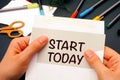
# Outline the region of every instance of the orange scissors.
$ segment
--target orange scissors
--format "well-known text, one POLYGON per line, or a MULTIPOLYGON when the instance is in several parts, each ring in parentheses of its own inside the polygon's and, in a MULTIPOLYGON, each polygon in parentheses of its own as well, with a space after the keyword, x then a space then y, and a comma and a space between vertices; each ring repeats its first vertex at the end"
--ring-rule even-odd
POLYGON ((15 38, 19 37, 23 35, 23 31, 18 29, 21 28, 25 25, 24 22, 20 21, 16 21, 14 22, 13 22, 9 25, 2 28, 0 28, 0 33, 5 33, 11 38, 15 38), (12 34, 15 33, 17 34, 12 34))

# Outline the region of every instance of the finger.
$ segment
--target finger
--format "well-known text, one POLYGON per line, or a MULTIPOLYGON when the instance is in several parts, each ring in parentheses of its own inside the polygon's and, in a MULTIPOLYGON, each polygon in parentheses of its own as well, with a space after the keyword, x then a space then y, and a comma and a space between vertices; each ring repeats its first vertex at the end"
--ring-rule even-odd
POLYGON ((7 51, 8 53, 13 54, 17 54, 24 50, 28 45, 29 43, 30 37, 19 37, 21 38, 16 38, 12 40, 7 51))
POLYGON ((105 72, 104 71, 107 69, 105 66, 101 61, 97 55, 92 51, 91 50, 87 50, 84 55, 88 63, 97 73, 97 74, 101 74, 105 72), (102 69, 102 70, 101 71, 101 69, 102 69))
POLYGON ((109 61, 107 65, 109 69, 110 68, 114 66, 119 63, 119 65, 116 66, 120 66, 120 60, 120 56, 113 56, 109 61))
POLYGON ((21 55, 23 59, 30 60, 31 60, 32 56, 39 51, 47 44, 48 40, 49 39, 45 36, 43 35, 39 37, 35 40, 23 51, 21 55))
POLYGON ((120 67, 120 59, 118 58, 113 64, 110 68, 110 70, 115 71, 119 71, 120 67))
POLYGON ((103 61, 103 63, 106 67, 108 63, 108 62, 105 58, 103 61))
POLYGON ((113 56, 119 55, 117 52, 110 48, 106 46, 104 50, 104 58, 108 60, 113 56))

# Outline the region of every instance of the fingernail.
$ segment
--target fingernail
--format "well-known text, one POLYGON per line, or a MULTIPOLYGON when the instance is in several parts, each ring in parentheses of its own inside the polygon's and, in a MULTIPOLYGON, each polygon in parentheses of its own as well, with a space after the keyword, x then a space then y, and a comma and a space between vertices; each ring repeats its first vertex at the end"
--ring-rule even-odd
POLYGON ((39 37, 40 44, 41 43, 46 43, 48 39, 48 37, 43 35, 39 37))
POLYGON ((94 55, 93 51, 89 50, 85 51, 86 56, 89 58, 91 58, 93 55, 94 57, 94 55))

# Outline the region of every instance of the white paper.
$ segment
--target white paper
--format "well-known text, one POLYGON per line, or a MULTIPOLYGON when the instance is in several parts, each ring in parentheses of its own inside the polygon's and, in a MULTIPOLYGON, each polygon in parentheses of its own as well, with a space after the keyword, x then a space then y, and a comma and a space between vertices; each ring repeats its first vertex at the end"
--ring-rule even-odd
MULTIPOLYGON (((97 76, 93 69, 89 68, 82 68, 67 66, 55 65, 51 64, 39 63, 37 61, 37 53, 33 58, 30 64, 26 74, 26 80, 97 80, 97 76)), ((87 33, 102 34, 104 35, 104 22, 102 21, 85 20, 81 19, 64 18, 56 17, 40 17, 36 16, 35 18, 35 22, 34 23, 33 28, 36 27, 43 27, 48 29, 49 27, 49 29, 58 30, 68 31, 83 32, 87 33)), ((96 51, 96 53, 103 61, 103 54, 104 50, 99 50, 101 51, 96 51)), ((104 46, 103 47, 104 49, 104 46)))
MULTIPOLYGON (((7 24, 8 24, 8 25, 17 20, 23 21, 25 24, 26 25, 22 28, 20 29, 25 33, 22 35, 26 36, 30 33, 31 33, 33 22, 35 14, 36 15, 41 16, 39 12, 39 8, 35 8, 33 9, 28 9, 20 10, 12 11, 4 12, 0 13, 0 23, 7 24)), ((7 8, 11 8, 12 6, 12 8, 22 6, 29 4, 31 4, 31 3, 25 0, 12 0, 8 5, 3 8, 3 9, 7 8)), ((43 7, 45 12, 45 16, 53 16, 53 13, 56 9, 56 7, 52 8, 54 9, 49 9, 49 7, 44 5, 43 7)))
POLYGON ((13 7, 20 6, 28 4, 29 4, 31 3, 25 0, 12 0, 7 4, 9 5, 7 5, 3 8, 8 8, 13 7))

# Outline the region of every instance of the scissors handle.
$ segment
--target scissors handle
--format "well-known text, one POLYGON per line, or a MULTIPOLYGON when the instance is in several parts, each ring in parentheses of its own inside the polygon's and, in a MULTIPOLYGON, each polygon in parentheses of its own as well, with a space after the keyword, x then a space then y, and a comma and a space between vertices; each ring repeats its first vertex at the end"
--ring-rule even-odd
POLYGON ((25 25, 24 22, 20 21, 14 21, 16 22, 12 22, 9 26, 12 28, 16 28, 17 29, 21 28, 25 25), (14 27, 15 24, 21 24, 18 26, 14 27))
POLYGON ((10 38, 17 38, 23 35, 23 31, 21 30, 9 30, 7 33, 10 38), (14 34, 13 35, 13 33, 14 33, 14 34))
POLYGON ((14 21, 16 22, 12 22, 9 26, 6 26, 0 29, 1 30, 12 30, 21 28, 26 24, 24 22, 20 21, 14 21), (16 27, 16 24, 21 24, 19 26, 17 25, 16 27))
POLYGON ((16 30, 18 29, 14 30, 4 30, 0 31, 0 33, 5 33, 11 38, 17 38, 23 35, 23 31, 21 30, 16 30))
POLYGON ((6 26, 2 28, 0 28, 0 33, 5 33, 11 38, 15 38, 19 37, 23 35, 23 31, 19 30, 19 28, 21 28, 25 25, 24 22, 20 21, 16 21, 12 23, 8 26, 6 26), (20 26, 17 25, 18 23, 19 25, 20 26))

